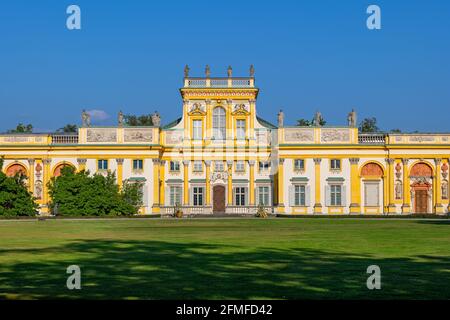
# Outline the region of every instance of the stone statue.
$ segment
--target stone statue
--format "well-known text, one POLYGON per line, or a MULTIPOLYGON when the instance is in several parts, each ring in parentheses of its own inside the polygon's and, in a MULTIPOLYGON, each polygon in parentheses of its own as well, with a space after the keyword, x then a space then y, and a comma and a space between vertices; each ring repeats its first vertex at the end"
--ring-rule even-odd
POLYGON ((205 72, 206 77, 209 78, 210 76, 210 69, 209 65, 206 65, 205 72))
POLYGON ((161 122, 161 118, 158 112, 156 110, 155 113, 151 115, 151 119, 152 119, 153 126, 158 127, 159 127, 161 122))
POLYGON ((228 77, 231 78, 232 76, 232 68, 230 65, 227 70, 228 77))
POLYGON ((352 127, 356 127, 357 125, 357 117, 356 113, 353 108, 352 110, 348 115, 347 119, 348 123, 348 126, 352 127))
POLYGON ((123 126, 124 120, 124 115, 121 110, 120 112, 119 110, 118 117, 118 124, 119 126, 123 126))
POLYGON ((321 114, 318 110, 315 114, 313 122, 314 127, 315 126, 321 126, 321 123, 320 125, 322 118, 321 114))
POLYGON ((90 116, 83 108, 82 115, 82 126, 87 127, 91 126, 90 125, 90 116))
POLYGON ((278 127, 280 127, 280 128, 284 126, 284 113, 281 109, 278 114, 278 127))
POLYGON ((395 186, 395 198, 397 199, 401 199, 402 197, 402 183, 399 181, 398 181, 395 186))
POLYGON ((187 64, 186 66, 185 64, 184 73, 184 77, 187 78, 189 77, 189 73, 190 69, 187 64))
POLYGON ((441 191, 442 199, 448 199, 448 183, 445 181, 444 181, 441 186, 441 191))
POLYGON ((253 64, 250 66, 249 73, 250 73, 250 77, 254 77, 255 70, 253 64))
POLYGON ((42 199, 42 183, 39 179, 35 184, 35 198, 40 199, 42 199))

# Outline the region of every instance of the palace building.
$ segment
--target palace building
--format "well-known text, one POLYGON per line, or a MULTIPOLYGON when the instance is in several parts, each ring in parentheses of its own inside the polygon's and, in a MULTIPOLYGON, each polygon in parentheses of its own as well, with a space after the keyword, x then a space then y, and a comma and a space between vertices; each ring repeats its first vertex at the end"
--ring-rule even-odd
POLYGON ((47 185, 51 177, 59 175, 62 167, 71 166, 77 170, 88 170, 92 173, 115 172, 119 186, 128 183, 140 183, 143 191, 142 214, 171 214, 178 204, 186 214, 254 214, 260 204, 272 213, 289 214, 374 214, 449 213, 449 182, 450 134, 413 133, 363 134, 358 132, 355 112, 350 112, 346 126, 320 126, 320 114, 312 126, 284 126, 284 113, 279 112, 277 126, 258 117, 256 108, 259 89, 255 85, 254 70, 251 66, 249 77, 234 77, 229 67, 227 77, 211 78, 208 66, 204 77, 190 77, 186 66, 183 86, 180 90, 182 102, 181 117, 162 126, 158 113, 153 115, 153 127, 131 127, 123 124, 123 115, 119 114, 118 125, 109 127, 91 126, 89 115, 83 112, 83 125, 75 134, 0 134, 0 156, 4 157, 3 171, 10 176, 19 171, 26 175, 28 186, 40 205, 42 214, 48 213, 47 205, 49 201, 47 185))

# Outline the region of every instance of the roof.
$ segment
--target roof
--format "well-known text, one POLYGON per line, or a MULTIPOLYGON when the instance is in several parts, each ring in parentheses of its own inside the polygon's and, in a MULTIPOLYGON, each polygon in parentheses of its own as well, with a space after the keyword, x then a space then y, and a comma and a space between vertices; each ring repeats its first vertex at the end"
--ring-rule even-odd
POLYGON ((277 127, 271 123, 257 116, 257 118, 256 116, 258 122, 263 126, 267 128, 273 129, 277 129, 277 127))

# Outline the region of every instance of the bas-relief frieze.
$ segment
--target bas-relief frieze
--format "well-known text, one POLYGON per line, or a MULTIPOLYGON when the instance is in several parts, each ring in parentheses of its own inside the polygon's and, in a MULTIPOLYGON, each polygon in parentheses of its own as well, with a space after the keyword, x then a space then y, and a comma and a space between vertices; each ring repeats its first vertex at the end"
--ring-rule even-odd
POLYGON ((350 131, 347 129, 328 129, 322 128, 321 131, 321 142, 350 142, 350 131))
POLYGON ((87 129, 87 142, 117 142, 117 132, 115 128, 110 129, 110 128, 95 128, 90 129, 87 129))
POLYGON ((306 142, 310 143, 314 142, 314 129, 294 128, 286 128, 285 131, 285 135, 284 140, 287 142, 306 142))
POLYGON ((256 141, 259 144, 271 144, 271 136, 270 131, 266 130, 257 130, 259 131, 255 131, 256 141))
POLYGON ((434 136, 422 136, 419 135, 415 136, 410 136, 409 139, 410 142, 418 143, 427 142, 434 142, 436 137, 434 136))
POLYGON ((152 142, 153 136, 153 129, 125 129, 124 134, 124 142, 152 142))
POLYGON ((172 130, 170 131, 165 131, 165 143, 168 144, 174 144, 181 143, 183 140, 183 131, 180 131, 172 130))

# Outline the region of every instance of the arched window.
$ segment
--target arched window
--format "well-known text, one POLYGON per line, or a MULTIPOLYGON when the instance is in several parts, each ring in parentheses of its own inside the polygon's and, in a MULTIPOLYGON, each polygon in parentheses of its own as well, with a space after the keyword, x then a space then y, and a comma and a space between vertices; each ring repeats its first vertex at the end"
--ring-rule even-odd
POLYGON ((224 109, 220 107, 216 107, 213 111, 213 138, 216 140, 224 140, 226 137, 226 113, 224 109))

